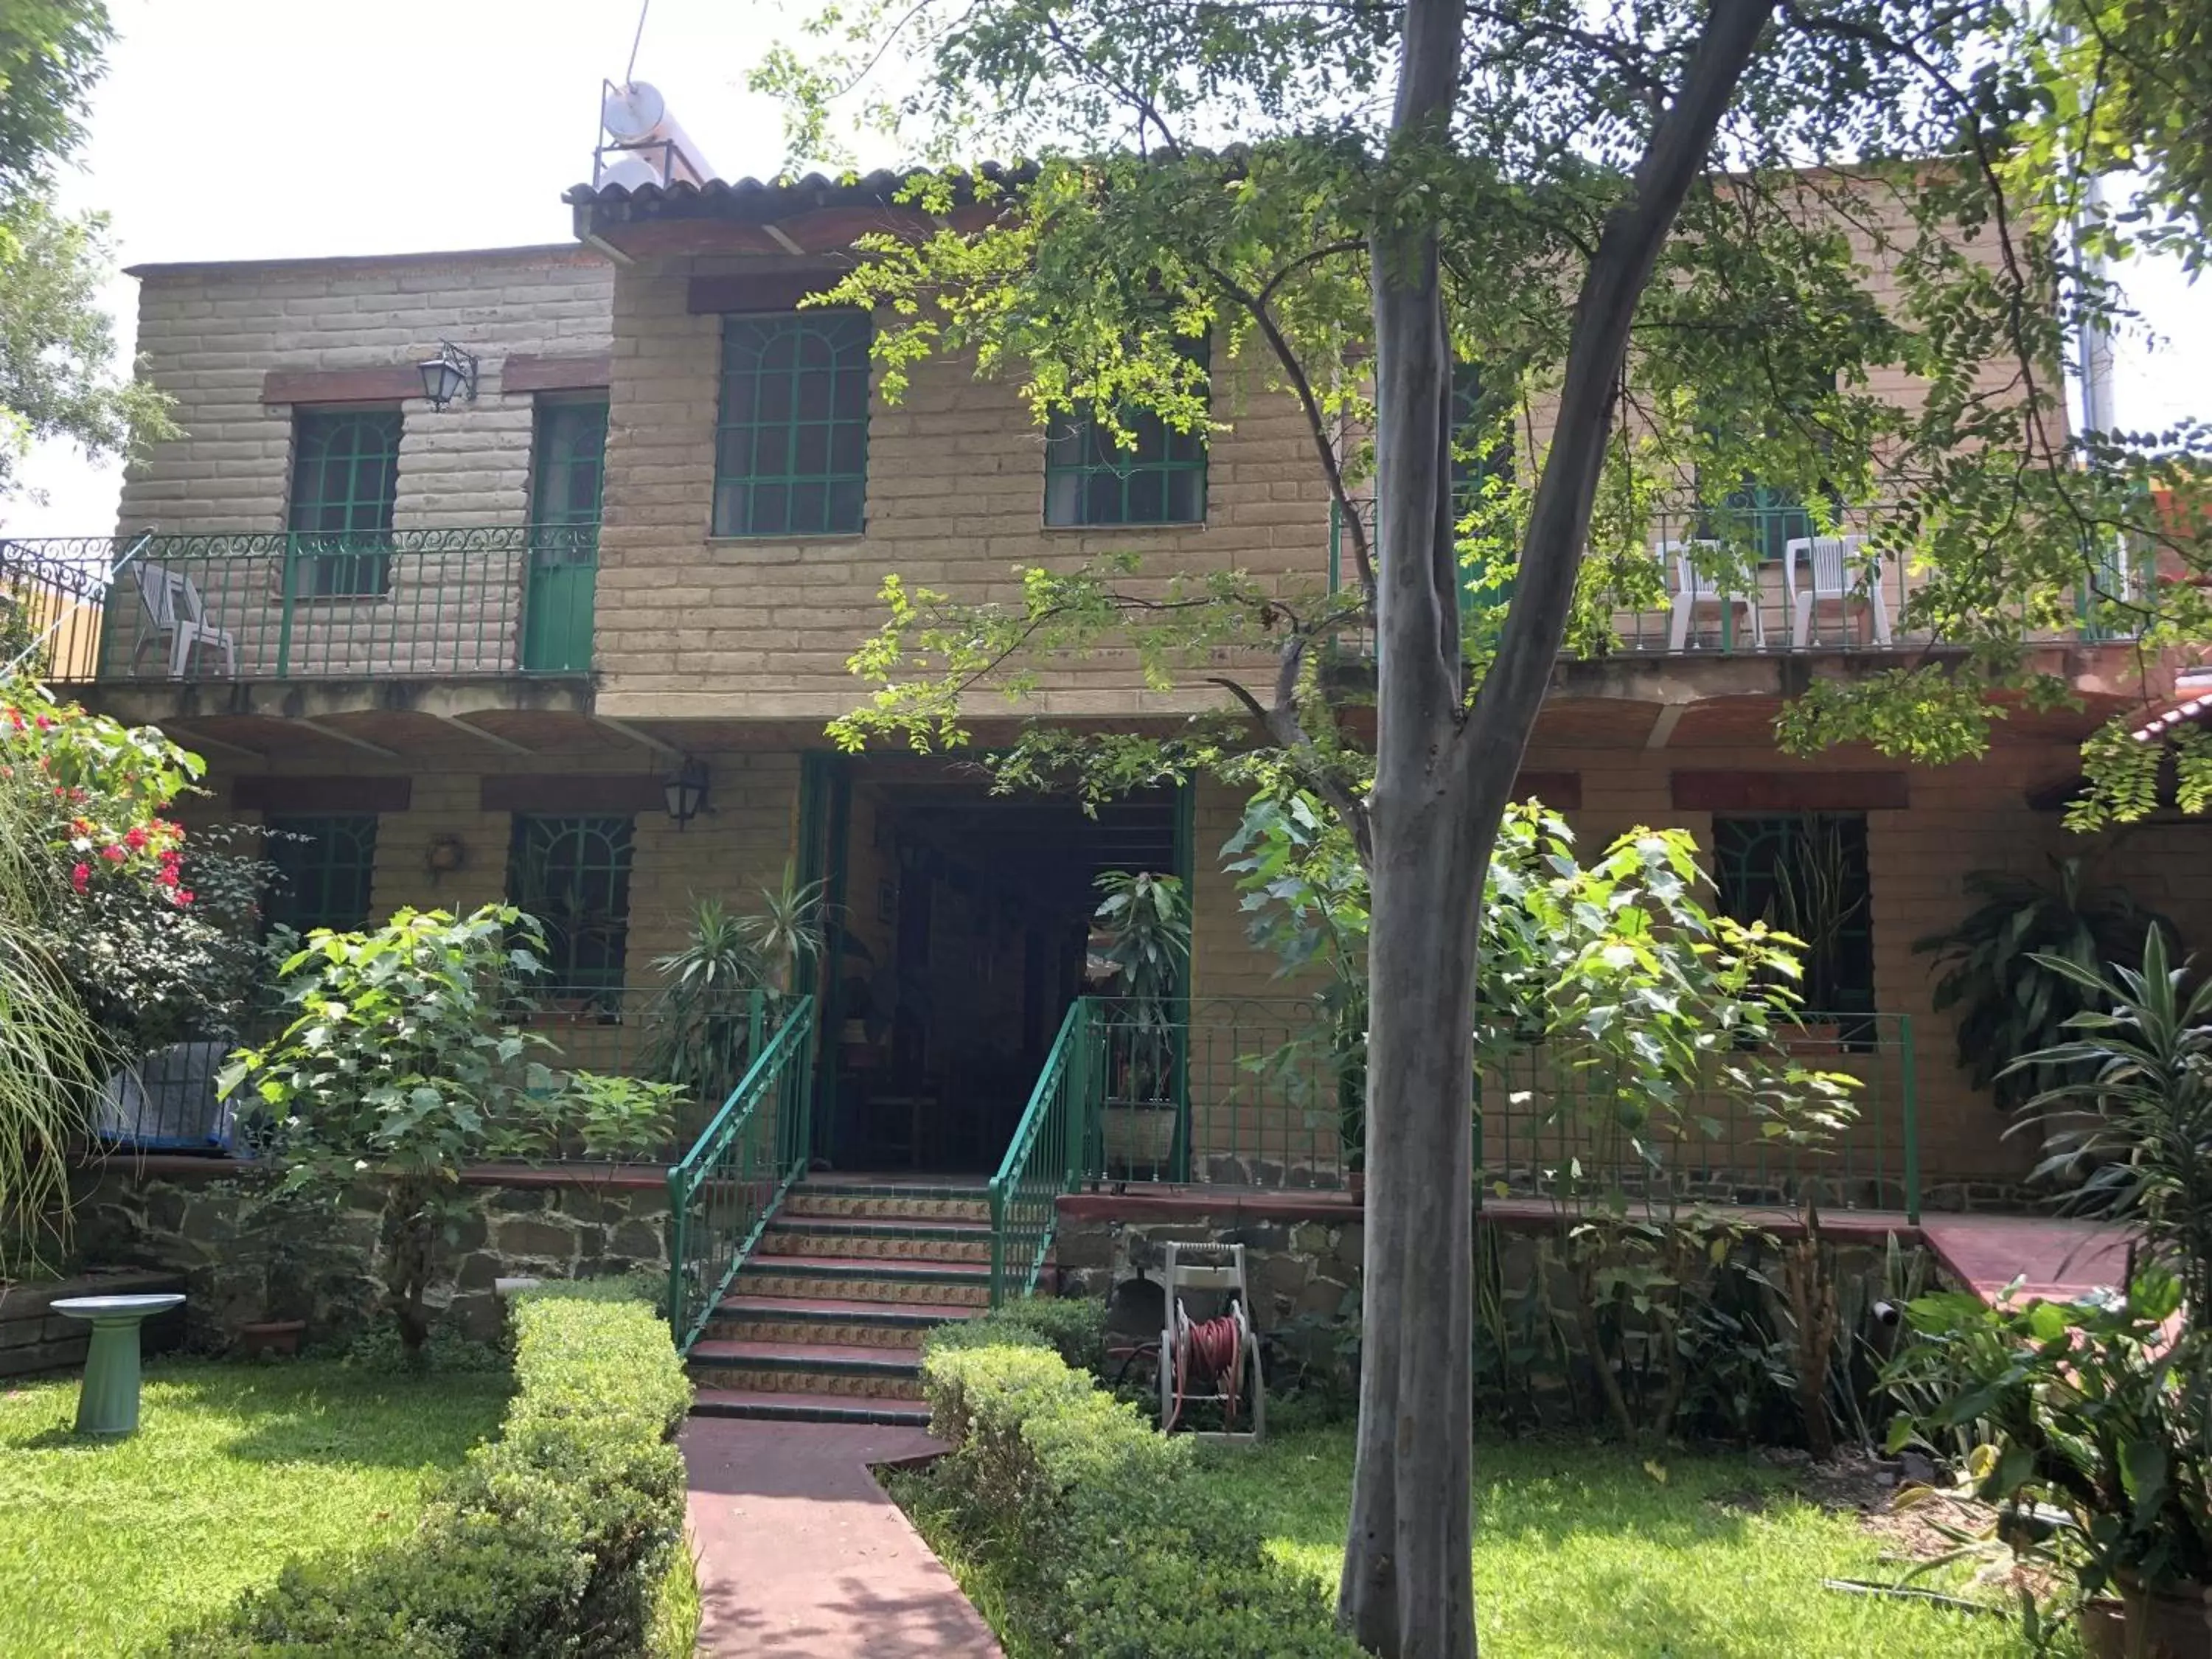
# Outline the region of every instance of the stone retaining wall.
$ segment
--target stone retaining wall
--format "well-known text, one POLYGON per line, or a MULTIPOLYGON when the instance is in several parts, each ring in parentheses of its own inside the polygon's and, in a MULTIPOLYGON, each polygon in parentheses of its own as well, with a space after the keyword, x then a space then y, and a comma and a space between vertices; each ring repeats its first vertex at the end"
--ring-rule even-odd
MULTIPOLYGON (((372 1318, 380 1291, 369 1273, 380 1238, 380 1208, 371 1190, 356 1194, 314 1237, 301 1237, 286 1307, 270 1308, 264 1254, 240 1218, 253 1166, 229 1160, 152 1156, 115 1159, 77 1173, 75 1248, 87 1266, 155 1268, 182 1277, 190 1343, 207 1349, 226 1346, 242 1324, 273 1317, 304 1317, 311 1340, 342 1337, 372 1318)), ((431 1297, 457 1331, 480 1340, 497 1336, 502 1317, 493 1285, 499 1277, 580 1278, 640 1271, 665 1274, 668 1268, 665 1175, 659 1168, 580 1166, 472 1169, 463 1176, 469 1207, 445 1245, 444 1268, 431 1297)))
MULTIPOLYGON (((184 1275, 168 1271, 125 1270, 76 1275, 59 1281, 0 1286, 0 1377, 82 1366, 88 1346, 90 1326, 85 1322, 52 1311, 53 1302, 80 1296, 169 1293, 188 1289, 184 1275)), ((142 1351, 149 1353, 170 1351, 183 1341, 186 1329, 183 1309, 149 1318, 141 1328, 142 1351)))

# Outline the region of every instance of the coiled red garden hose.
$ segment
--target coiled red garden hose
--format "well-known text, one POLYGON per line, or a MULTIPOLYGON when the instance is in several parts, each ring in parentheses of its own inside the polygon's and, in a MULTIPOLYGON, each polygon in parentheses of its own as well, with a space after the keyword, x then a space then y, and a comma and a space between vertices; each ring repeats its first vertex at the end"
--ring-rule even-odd
POLYGON ((1171 1431, 1179 1418, 1194 1370, 1213 1379, 1224 1396, 1224 1426, 1234 1426, 1240 1401, 1243 1336, 1241 1325, 1232 1313, 1200 1322, 1182 1323, 1176 1349, 1172 1358, 1174 1384, 1171 1413, 1163 1431, 1171 1431))

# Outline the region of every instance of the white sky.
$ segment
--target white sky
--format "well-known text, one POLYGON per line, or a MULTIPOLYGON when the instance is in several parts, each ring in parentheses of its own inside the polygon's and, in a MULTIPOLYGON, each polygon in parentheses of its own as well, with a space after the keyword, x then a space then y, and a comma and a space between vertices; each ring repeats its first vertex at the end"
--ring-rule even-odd
MULTIPOLYGON (((622 79, 638 18, 632 0, 387 0, 341 7, 330 0, 110 0, 119 38, 95 100, 82 167, 64 182, 65 204, 110 212, 120 264, 452 249, 567 240, 572 231, 562 191, 588 178, 601 79, 622 79)), ((769 40, 790 32, 794 15, 768 0, 652 0, 635 73, 659 87, 683 125, 725 178, 774 173, 782 153, 775 110, 743 88, 745 74, 769 40)), ((2123 428, 2159 429, 2187 415, 2212 420, 2212 295, 2159 270, 2135 277, 2136 301, 2167 341, 2124 340, 2119 348, 2116 418, 2123 428)), ((0 526, 15 536, 108 533, 113 520, 118 477, 65 446, 47 446, 23 470, 24 481, 49 497, 0 506, 0 526)), ((136 284, 118 276, 108 297, 127 348, 135 317, 136 284)))

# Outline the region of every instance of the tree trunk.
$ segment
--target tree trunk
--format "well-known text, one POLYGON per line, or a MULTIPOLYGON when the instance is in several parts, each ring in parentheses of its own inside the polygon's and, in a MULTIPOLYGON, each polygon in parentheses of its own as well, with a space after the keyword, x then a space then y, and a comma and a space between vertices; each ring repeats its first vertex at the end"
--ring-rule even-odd
MULTIPOLYGON (((1481 892, 1491 848, 1565 634, 1636 305, 1772 8, 1771 0, 1717 0, 1678 96, 1659 119, 1625 201, 1609 217, 1577 298, 1552 450, 1536 489, 1501 648, 1472 711, 1464 706, 1455 538, 1450 493, 1449 360, 1435 226, 1389 226, 1370 245, 1376 331, 1377 717, 1375 786, 1368 807, 1371 896, 1367 1188, 1362 1378, 1352 1506, 1339 1616, 1361 1644, 1390 1659, 1475 1659, 1472 1576, 1473 1031, 1481 892)), ((1462 53, 1462 0, 1406 0, 1393 149, 1448 143, 1462 53)))

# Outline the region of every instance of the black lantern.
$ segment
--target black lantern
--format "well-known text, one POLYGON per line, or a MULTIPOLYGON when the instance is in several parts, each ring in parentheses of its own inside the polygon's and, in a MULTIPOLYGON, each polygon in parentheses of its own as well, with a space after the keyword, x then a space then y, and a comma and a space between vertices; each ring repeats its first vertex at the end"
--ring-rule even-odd
POLYGON ((667 778, 664 787, 667 815, 680 829, 702 810, 708 795, 708 775, 706 764, 695 757, 686 757, 678 772, 667 778))
POLYGON ((460 396, 474 402, 477 393, 478 359, 447 341, 441 341, 436 356, 417 363, 424 395, 435 410, 443 410, 460 396))

